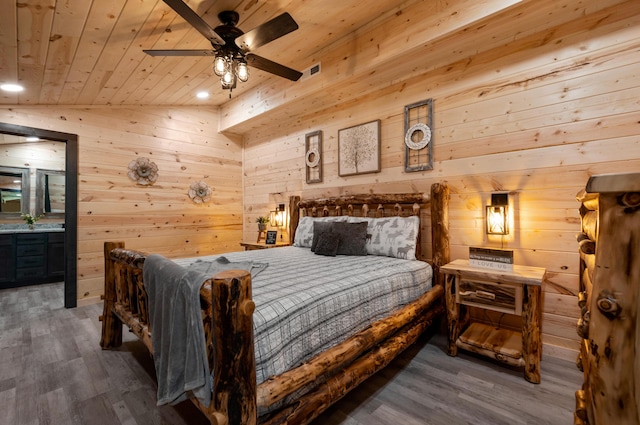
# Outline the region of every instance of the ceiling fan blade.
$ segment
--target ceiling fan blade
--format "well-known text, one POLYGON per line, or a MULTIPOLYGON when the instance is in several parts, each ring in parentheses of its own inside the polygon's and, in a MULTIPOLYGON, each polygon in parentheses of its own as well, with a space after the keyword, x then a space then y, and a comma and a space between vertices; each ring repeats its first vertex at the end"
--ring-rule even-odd
POLYGON ((259 56, 251 53, 246 53, 246 59, 248 64, 256 68, 273 74, 296 82, 302 75, 302 73, 293 69, 259 56))
POLYGON ((236 38, 236 43, 242 50, 249 51, 268 43, 289 33, 299 28, 298 25, 289 13, 284 13, 269 21, 264 23, 236 38))
POLYGON ((224 40, 218 36, 212 28, 196 13, 181 0, 162 0, 205 37, 215 46, 220 46, 225 44, 224 40))
POLYGON ((143 52, 151 56, 215 56, 215 51, 211 50, 143 50, 143 52))

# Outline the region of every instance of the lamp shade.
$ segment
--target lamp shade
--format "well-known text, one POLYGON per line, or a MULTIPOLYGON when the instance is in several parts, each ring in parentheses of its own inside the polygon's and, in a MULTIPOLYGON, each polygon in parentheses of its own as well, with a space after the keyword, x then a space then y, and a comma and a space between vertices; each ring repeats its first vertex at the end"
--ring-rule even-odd
POLYGON ((486 206, 486 220, 487 224, 486 233, 490 235, 505 235, 509 234, 508 217, 508 194, 504 193, 502 194, 492 194, 491 199, 491 205, 486 206))
POLYGON ((234 73, 230 70, 228 70, 221 78, 222 89, 226 89, 235 88, 236 84, 236 78, 234 73))
POLYGON ((487 206, 487 234, 494 235, 504 235, 508 234, 507 206, 487 206))
POLYGON ((216 56, 215 60, 214 61, 214 73, 218 76, 222 77, 228 70, 228 64, 227 59, 223 56, 216 56))
POLYGON ((272 227, 276 227, 280 228, 284 227, 285 223, 285 211, 284 204, 280 204, 275 210, 270 212, 270 224, 272 227))
POLYGON ((249 70, 247 65, 246 62, 242 61, 238 61, 236 68, 236 74, 239 80, 243 82, 244 82, 248 81, 249 77, 249 70))

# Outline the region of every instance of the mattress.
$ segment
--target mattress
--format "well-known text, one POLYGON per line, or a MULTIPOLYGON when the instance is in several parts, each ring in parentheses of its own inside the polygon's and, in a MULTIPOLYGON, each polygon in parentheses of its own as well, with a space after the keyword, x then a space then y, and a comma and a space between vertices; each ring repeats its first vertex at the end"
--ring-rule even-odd
MULTIPOLYGON (((253 261, 269 265, 252 279, 252 295, 256 308, 253 316, 256 357, 256 376, 258 385, 270 376, 280 374, 307 361, 328 348, 345 340, 350 336, 405 305, 417 299, 431 288, 432 270, 426 262, 370 255, 366 256, 344 256, 328 257, 314 254, 309 248, 295 247, 276 248, 222 254, 231 261, 253 261)), ((172 260, 186 268, 197 260, 214 260, 218 255, 203 257, 172 260)))

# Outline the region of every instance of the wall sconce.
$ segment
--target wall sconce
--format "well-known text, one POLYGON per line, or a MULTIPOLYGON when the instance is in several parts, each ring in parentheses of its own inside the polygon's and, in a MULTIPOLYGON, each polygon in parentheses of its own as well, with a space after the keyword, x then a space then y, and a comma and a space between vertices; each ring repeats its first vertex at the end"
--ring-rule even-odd
POLYGON ((270 226, 280 228, 284 227, 285 219, 285 204, 279 204, 276 210, 270 212, 270 226))
POLYGON ((491 204, 486 207, 486 216, 487 224, 486 233, 489 235, 505 235, 509 234, 508 219, 508 193, 493 193, 491 196, 491 204))

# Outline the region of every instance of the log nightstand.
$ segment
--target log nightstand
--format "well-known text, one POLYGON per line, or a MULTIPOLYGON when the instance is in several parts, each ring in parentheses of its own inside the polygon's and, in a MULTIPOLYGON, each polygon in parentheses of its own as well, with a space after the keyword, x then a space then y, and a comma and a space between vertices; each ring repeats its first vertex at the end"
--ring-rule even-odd
POLYGON ((524 368, 524 376, 527 381, 540 384, 541 336, 541 287, 546 272, 544 268, 513 265, 513 271, 503 271, 470 266, 468 260, 456 260, 440 268, 445 277, 445 289, 449 337, 448 354, 455 357, 459 348, 490 357, 507 364, 524 368), (504 313, 522 316, 522 332, 506 329, 499 329, 483 323, 471 323, 467 306, 504 313))
POLYGON ((245 248, 244 249, 245 251, 263 249, 275 248, 279 247, 290 246, 290 243, 283 242, 279 242, 275 244, 267 244, 263 242, 241 242, 240 245, 245 248))

